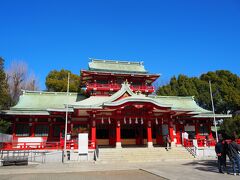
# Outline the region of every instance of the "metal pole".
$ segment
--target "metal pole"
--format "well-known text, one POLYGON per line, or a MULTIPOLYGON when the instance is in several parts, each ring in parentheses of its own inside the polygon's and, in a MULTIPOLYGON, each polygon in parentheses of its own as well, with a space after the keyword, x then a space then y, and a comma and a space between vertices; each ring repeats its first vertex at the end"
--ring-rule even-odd
POLYGON ((63 163, 64 163, 67 156, 66 151, 67 136, 67 130, 68 116, 68 101, 69 87, 69 83, 70 75, 68 72, 68 76, 67 91, 67 96, 66 111, 65 122, 65 126, 64 141, 64 150, 63 157, 64 155, 63 159, 63 163))
POLYGON ((216 124, 215 111, 213 99, 212 92, 211 83, 210 79, 209 81, 210 92, 212 107, 213 116, 214 120, 214 124, 216 137, 216 141, 218 142, 218 134, 216 124))

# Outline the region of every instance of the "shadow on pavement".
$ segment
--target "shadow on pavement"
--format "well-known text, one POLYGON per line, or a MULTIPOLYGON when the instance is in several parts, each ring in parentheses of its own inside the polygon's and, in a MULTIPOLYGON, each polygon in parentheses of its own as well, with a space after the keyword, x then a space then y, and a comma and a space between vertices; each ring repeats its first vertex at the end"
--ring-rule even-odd
MULTIPOLYGON (((218 171, 218 165, 217 160, 203 160, 201 161, 196 161, 183 164, 181 165, 190 166, 191 166, 200 171, 204 171, 216 173, 220 173, 218 171)), ((230 163, 228 162, 227 161, 227 166, 228 172, 232 173, 231 172, 232 169, 230 163)))

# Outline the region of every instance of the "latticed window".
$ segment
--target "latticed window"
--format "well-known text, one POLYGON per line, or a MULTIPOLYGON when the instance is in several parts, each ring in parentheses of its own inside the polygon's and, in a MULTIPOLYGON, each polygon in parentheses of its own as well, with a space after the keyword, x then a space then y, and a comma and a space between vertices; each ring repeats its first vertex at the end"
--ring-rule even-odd
POLYGON ((16 130, 16 135, 19 136, 29 136, 30 132, 30 128, 28 123, 26 124, 16 124, 16 128, 15 126, 16 130))
POLYGON ((36 124, 35 131, 35 136, 48 136, 49 128, 50 127, 46 124, 47 125, 43 124, 38 124, 37 126, 36 124))
POLYGON ((209 135, 209 129, 207 125, 203 124, 202 123, 199 127, 199 134, 202 135, 209 135))
POLYGON ((185 124, 184 131, 188 133, 188 138, 190 139, 194 139, 196 134, 195 125, 191 125, 187 124, 186 126, 185 124))

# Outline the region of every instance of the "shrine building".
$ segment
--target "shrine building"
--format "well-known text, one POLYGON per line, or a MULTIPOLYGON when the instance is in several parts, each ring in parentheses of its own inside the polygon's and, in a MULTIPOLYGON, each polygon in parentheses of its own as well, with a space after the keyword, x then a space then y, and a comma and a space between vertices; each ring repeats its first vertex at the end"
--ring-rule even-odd
MULTIPOLYGON (((30 91, 23 91, 18 103, 9 110, 2 111, 1 116, 11 122, 13 139, 17 142, 21 138, 29 138, 40 137, 46 143, 57 143, 61 142, 64 132, 66 111, 68 111, 67 132, 69 136, 68 142, 76 142, 78 133, 88 133, 90 146, 95 149, 96 145, 100 147, 114 147, 118 148, 132 146, 141 146, 146 147, 163 146, 166 135, 169 135, 173 144, 182 145, 183 143, 182 133, 187 132, 190 140, 194 138, 200 140, 208 136, 209 139, 215 139, 212 130, 214 114, 210 111, 202 108, 197 104, 192 96, 163 96, 153 95, 154 91, 153 83, 161 75, 149 73, 145 68, 142 62, 135 62, 91 59, 88 70, 81 70, 80 81, 80 87, 85 90, 85 94, 58 92, 30 91)), ((215 114, 216 119, 220 119, 230 117, 230 115, 220 114, 215 114)))

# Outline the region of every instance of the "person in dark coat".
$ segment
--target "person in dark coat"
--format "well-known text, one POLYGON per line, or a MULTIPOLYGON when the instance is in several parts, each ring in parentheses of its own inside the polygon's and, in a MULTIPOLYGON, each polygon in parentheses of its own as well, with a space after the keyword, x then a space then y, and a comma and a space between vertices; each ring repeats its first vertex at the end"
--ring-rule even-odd
POLYGON ((166 145, 165 149, 168 151, 170 148, 171 150, 171 139, 169 135, 166 135, 165 140, 165 145, 166 145))
POLYGON ((228 174, 229 174, 229 170, 227 166, 227 156, 229 156, 228 153, 228 141, 226 140, 222 141, 224 142, 223 145, 223 159, 224 167, 227 167, 225 168, 228 174))
POLYGON ((223 140, 219 140, 215 146, 215 151, 217 155, 218 159, 218 165, 219 173, 226 173, 223 171, 226 171, 226 153, 224 145, 225 141, 223 140))
POLYGON ((240 145, 235 142, 235 138, 233 138, 235 137, 231 138, 232 142, 228 144, 228 154, 230 161, 231 161, 234 175, 236 175, 237 173, 236 167, 238 168, 238 175, 240 175, 240 158, 239 153, 240 149, 240 145))

